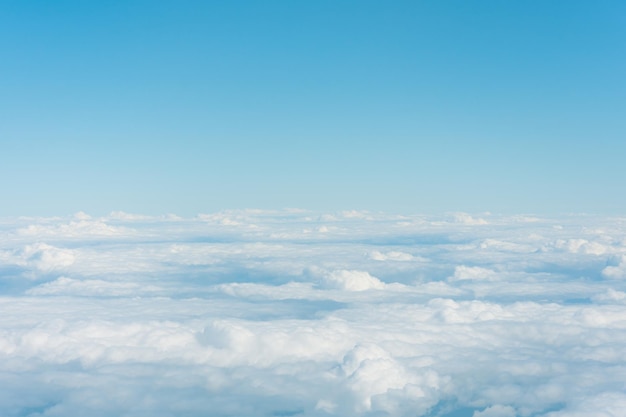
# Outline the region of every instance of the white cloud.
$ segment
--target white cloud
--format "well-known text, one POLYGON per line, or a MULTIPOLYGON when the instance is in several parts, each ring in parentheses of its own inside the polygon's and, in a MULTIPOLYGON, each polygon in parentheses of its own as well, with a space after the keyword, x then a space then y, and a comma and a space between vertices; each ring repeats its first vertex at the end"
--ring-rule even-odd
POLYGON ((5 260, 23 267, 30 269, 34 274, 28 276, 36 277, 41 273, 49 273, 57 271, 62 271, 73 265, 76 260, 76 254, 74 250, 60 248, 43 243, 34 243, 25 246, 11 255, 5 253, 5 260))
POLYGON ((389 260, 394 261, 410 261, 414 259, 414 258, 411 254, 399 251, 391 251, 384 253, 377 251, 373 251, 370 255, 371 258, 378 261, 385 261, 389 260))
POLYGON ((80 221, 87 221, 92 219, 92 217, 86 213, 82 211, 81 211, 74 214, 74 218, 80 221))
POLYGON ((453 217, 454 221, 461 224, 468 225, 485 225, 489 223, 485 220, 481 218, 475 218, 470 215, 466 213, 456 213, 453 217))
POLYGON ((601 243, 597 242, 590 242, 585 239, 570 239, 564 240, 560 239, 555 242, 555 247, 557 248, 566 250, 572 253, 580 253, 596 255, 602 255, 606 253, 610 253, 611 249, 605 245, 601 243))
POLYGON ((353 212, 326 215, 292 210, 282 211, 237 210, 183 219, 172 216, 155 217, 117 213, 97 220, 81 212, 69 218, 24 218, 0 221, 0 274, 2 317, 0 325, 0 414, 6 417, 83 415, 168 416, 174 415, 321 416, 367 416, 430 417, 460 414, 476 417, 510 417, 621 416, 626 405, 623 388, 626 384, 622 363, 626 350, 626 223, 614 219, 570 216, 552 220, 484 215, 488 222, 470 217, 387 216, 379 213, 353 212))
POLYGON ((346 379, 346 385, 354 396, 356 402, 355 407, 356 411, 360 412, 372 410, 372 408, 389 412, 394 412, 398 405, 382 397, 395 392, 402 392, 401 397, 408 395, 415 397, 422 398, 427 395, 419 386, 423 384, 432 388, 438 388, 438 378, 436 373, 431 372, 426 379, 410 372, 400 363, 393 358, 388 352, 376 345, 358 345, 344 356, 341 369, 346 379), (404 392, 406 388, 411 388, 404 392))
POLYGON ((322 286, 329 288, 351 291, 362 291, 372 289, 384 289, 386 285, 377 278, 372 276, 367 271, 351 270, 336 270, 322 276, 322 286))
POLYGON ((494 281, 498 279, 498 274, 494 271, 486 268, 478 267, 471 267, 463 265, 455 267, 453 276, 449 277, 449 281, 475 280, 494 281))
POLYGON ((574 400, 571 406, 561 411, 548 413, 546 417, 622 417, 626 408, 626 395, 622 392, 606 392, 592 397, 584 396, 574 400))
POLYGON ((489 407, 482 411, 478 411, 474 412, 473 417, 516 417, 516 413, 514 409, 509 406, 496 405, 489 407))
POLYGON ((17 234, 27 237, 42 238, 58 237, 71 238, 103 237, 118 236, 132 234, 131 230, 125 228, 108 225, 104 220, 91 220, 83 215, 79 215, 77 220, 59 224, 31 224, 17 230, 17 234))
POLYGON ((348 210, 346 211, 342 211, 341 214, 343 218, 350 219, 371 219, 371 218, 370 214, 366 211, 352 210, 348 210))
POLYGON ((602 271, 602 275, 608 278, 613 279, 622 279, 626 278, 626 256, 622 256, 619 261, 618 265, 606 266, 602 271))
POLYGON ((143 285, 133 282, 113 282, 95 279, 85 280, 78 280, 65 277, 60 277, 53 281, 42 284, 27 291, 27 295, 63 295, 86 296, 136 296, 141 294, 158 292, 162 290, 158 287, 151 285, 143 285))
POLYGON ((597 303, 610 302, 626 303, 626 292, 614 290, 613 288, 609 288, 605 293, 598 294, 592 297, 592 300, 597 303))

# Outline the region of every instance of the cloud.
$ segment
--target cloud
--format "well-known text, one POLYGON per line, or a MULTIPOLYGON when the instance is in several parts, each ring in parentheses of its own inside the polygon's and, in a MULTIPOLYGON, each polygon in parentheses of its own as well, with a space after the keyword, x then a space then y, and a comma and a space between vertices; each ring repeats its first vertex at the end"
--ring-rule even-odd
POLYGON ((378 261, 387 261, 387 260, 403 262, 404 261, 410 261, 414 259, 414 258, 411 254, 399 251, 390 251, 386 253, 383 253, 379 251, 373 251, 370 255, 371 258, 378 261))
POLYGON ((626 303, 626 292, 620 291, 615 290, 610 287, 605 293, 599 294, 592 297, 592 300, 597 303, 626 303))
POLYGON ((54 224, 44 223, 32 224, 18 229, 16 233, 23 236, 42 239, 53 237, 74 238, 97 237, 122 236, 132 234, 132 230, 107 224, 104 220, 93 220, 87 215, 83 213, 78 213, 76 219, 66 223, 54 224))
POLYGON ((474 412, 473 417, 516 417, 517 414, 513 408, 509 406, 494 405, 494 406, 489 407, 482 411, 478 411, 474 412))
POLYGON ((489 281, 493 281, 498 279, 498 274, 494 271, 486 268, 478 267, 471 267, 460 265, 455 268, 453 276, 449 277, 450 281, 477 280, 489 281))
POLYGON ((455 222, 460 224, 467 225, 485 225, 489 223, 485 220, 481 218, 475 218, 470 215, 466 213, 456 213, 458 214, 454 214, 453 218, 455 222))
POLYGON ((511 417, 620 416, 625 406, 623 360, 626 349, 626 260, 626 223, 617 219, 585 216, 545 219, 484 215, 488 222, 466 215, 458 217, 401 216, 352 211, 327 215, 302 211, 235 210, 183 219, 172 216, 145 216, 118 212, 99 219, 80 213, 68 218, 22 218, 0 221, 0 277, 2 316, 0 327, 0 414, 4 416, 202 416, 357 416, 440 417, 456 415, 479 417, 511 417))
POLYGON ((23 277, 30 279, 38 279, 43 275, 47 275, 52 273, 66 271, 76 262, 77 254, 75 250, 56 247, 45 243, 38 242, 30 244, 27 244, 20 248, 15 248, 11 250, 6 250, 0 251, 0 265, 7 267, 12 266, 21 268, 24 272, 23 277))
POLYGON ((151 285, 147 286, 132 282, 113 282, 95 279, 81 280, 72 279, 67 277, 60 277, 54 281, 45 283, 26 291, 26 294, 35 296, 42 295, 61 295, 84 296, 134 296, 147 293, 152 293, 162 291, 159 287, 151 285))
POLYGON ((593 397, 585 396, 574 401, 572 405, 566 409, 561 411, 548 413, 546 417, 585 417, 589 416, 608 417, 618 417, 622 416, 626 407, 626 395, 621 392, 606 392, 593 397))
POLYGON ((626 278, 626 256, 622 255, 617 265, 609 266, 605 267, 602 271, 602 275, 607 278, 614 279, 622 279, 626 278))
POLYGON ((348 211, 343 211, 341 212, 341 216, 346 219, 372 219, 371 215, 366 211, 350 210, 346 210, 348 211))
POLYGON ((367 271, 349 270, 336 270, 322 276, 321 284, 326 288, 339 289, 349 291, 362 291, 372 289, 384 289, 386 285, 377 278, 372 276, 367 271))
POLYGON ((572 253, 580 253, 596 255, 602 255, 606 253, 610 253, 611 249, 605 245, 601 243, 597 242, 590 242, 585 239, 570 239, 564 240, 560 239, 556 241, 554 246, 559 249, 563 249, 568 251, 572 253))
POLYGON ((345 379, 345 383, 354 398, 356 411, 361 412, 373 410, 380 410, 395 414, 400 406, 400 403, 417 399, 429 405, 434 403, 433 399, 427 399, 427 392, 438 387, 438 376, 432 371, 425 377, 412 373, 399 362, 395 360, 391 354, 380 347, 375 345, 358 345, 345 355, 340 369, 345 379))

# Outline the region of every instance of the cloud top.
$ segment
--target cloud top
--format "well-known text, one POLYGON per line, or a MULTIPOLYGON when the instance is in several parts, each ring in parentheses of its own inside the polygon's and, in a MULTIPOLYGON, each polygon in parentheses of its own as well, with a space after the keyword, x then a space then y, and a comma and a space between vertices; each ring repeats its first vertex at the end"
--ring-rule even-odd
POLYGON ((621 391, 626 382, 621 366, 626 345, 626 223, 617 219, 575 216, 552 219, 461 215, 437 217, 388 215, 355 211, 325 214, 296 210, 279 211, 239 210, 187 218, 116 213, 98 219, 81 212, 69 218, 20 219, 3 222, 0 231, 0 279, 3 320, 0 324, 0 379, 5 393, 0 398, 0 414, 8 416, 120 415, 323 416, 469 416, 476 417, 620 415, 625 399, 621 391))

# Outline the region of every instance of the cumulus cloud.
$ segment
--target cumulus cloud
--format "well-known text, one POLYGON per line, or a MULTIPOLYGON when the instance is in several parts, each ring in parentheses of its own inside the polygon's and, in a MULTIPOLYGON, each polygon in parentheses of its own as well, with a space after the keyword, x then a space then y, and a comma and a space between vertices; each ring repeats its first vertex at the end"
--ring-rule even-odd
POLYGON ((73 250, 57 248, 53 246, 41 243, 30 245, 26 245, 20 253, 22 259, 24 263, 32 265, 35 268, 42 271, 47 272, 67 267, 73 264, 75 260, 75 256, 73 250))
POLYGON ((391 251, 384 253, 377 251, 373 251, 370 255, 372 259, 379 261, 385 261, 389 260, 394 261, 410 261, 414 259, 414 258, 411 254, 399 251, 391 251))
POLYGON ((80 212, 68 218, 20 218, 0 222, 0 275, 2 315, 0 326, 0 414, 4 416, 199 416, 291 416, 508 417, 621 416, 625 406, 623 360, 626 350, 626 223, 618 219, 569 216, 553 219, 483 215, 488 221, 468 215, 438 217, 385 215, 380 213, 346 212, 327 215, 296 210, 274 211, 236 210, 182 219, 175 216, 146 216, 117 212, 100 219, 80 212))
POLYGON ((103 237, 131 235, 133 231, 126 228, 109 225, 103 219, 92 220, 91 217, 81 212, 72 220, 66 223, 55 223, 45 222, 30 224, 17 230, 16 233, 27 237, 38 238, 58 238, 56 237, 71 238, 103 237))
POLYGON ((508 406, 495 405, 490 407, 489 407, 482 411, 475 411, 472 417, 516 417, 516 412, 512 407, 508 406))
POLYGON ((10 249, 0 250, 0 268, 5 267, 5 268, 16 267, 24 270, 23 277, 31 279, 37 279, 44 275, 68 270, 76 261, 76 251, 71 249, 57 247, 49 244, 39 242, 35 242, 18 248, 10 249))
POLYGON ((602 275, 608 278, 613 279, 622 279, 626 278, 626 256, 623 255, 618 262, 617 265, 612 265, 605 267, 602 271, 602 275))
POLYGON ((323 275, 321 282, 324 287, 349 291, 362 291, 372 289, 383 289, 386 285, 377 278, 372 276, 367 271, 351 270, 337 270, 323 275))
MULTIPOLYGON (((411 397, 424 399, 427 395, 421 384, 425 385, 426 390, 438 387, 438 377, 433 371, 425 378, 409 371, 388 352, 376 345, 358 345, 344 356, 341 369, 348 388, 354 396, 355 402, 355 408, 357 412, 369 411, 373 409, 386 411, 392 413, 396 412, 402 401, 410 401, 411 397)), ((433 402, 426 400, 427 404, 433 402)))
POLYGON ((453 275, 448 279, 451 281, 476 280, 493 281, 498 279, 498 274, 494 271, 487 268, 479 267, 473 267, 462 265, 455 267, 453 275))
POLYGON ((468 225, 485 225, 489 223, 484 219, 472 217, 472 216, 466 213, 456 213, 453 217, 454 221, 461 224, 468 225))
POLYGON ((596 255, 601 255, 611 252, 611 248, 599 242, 591 242, 585 239, 570 239, 564 240, 560 239, 555 242, 555 247, 557 248, 566 250, 572 253, 580 253, 596 255))
POLYGON ((606 392, 593 397, 586 396, 575 400, 572 405, 563 410, 547 414, 547 417, 585 417, 589 416, 608 417, 621 417, 626 409, 626 395, 622 392, 606 392))
POLYGON ((619 303, 622 302, 626 303, 626 292, 620 291, 615 290, 610 288, 604 293, 595 295, 592 298, 593 301, 598 303, 607 302, 615 302, 619 303))

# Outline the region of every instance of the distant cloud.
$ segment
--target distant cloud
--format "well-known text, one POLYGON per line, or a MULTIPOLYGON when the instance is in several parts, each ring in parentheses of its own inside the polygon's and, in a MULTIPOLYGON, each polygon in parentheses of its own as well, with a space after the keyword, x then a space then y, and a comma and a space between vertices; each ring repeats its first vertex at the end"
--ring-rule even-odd
POLYGON ((608 278, 613 279, 626 279, 626 255, 622 255, 620 259, 618 264, 614 266, 609 266, 605 267, 602 271, 602 275, 608 278))
POLYGON ((517 414, 513 408, 509 406, 494 405, 494 406, 489 407, 482 411, 475 411, 472 417, 516 417, 517 414))
POLYGON ((455 222, 458 223, 466 225, 485 225, 489 223, 485 220, 481 218, 475 218, 470 215, 466 213, 458 213, 453 216, 455 222))
POLYGON ((49 224, 49 222, 31 224, 16 231, 19 235, 44 238, 54 237, 55 238, 61 237, 66 238, 83 238, 93 236, 101 237, 126 235, 133 231, 125 228, 108 225, 104 220, 92 220, 84 215, 79 214, 78 219, 64 223, 56 224, 49 224))
POLYGON ((19 253, 21 259, 17 262, 26 266, 31 266, 40 271, 49 272, 66 268, 72 265, 75 261, 75 252, 72 250, 59 248, 43 243, 38 243, 30 245, 26 245, 19 253))
POLYGON ((455 267, 453 276, 448 279, 452 281, 469 280, 474 280, 493 281, 498 279, 498 274, 494 271, 486 268, 478 267, 471 267, 462 265, 455 267))
POLYGON ((351 291, 362 291, 370 289, 381 289, 386 286, 378 278, 371 276, 367 271, 350 270, 336 270, 324 275, 322 278, 322 285, 329 288, 351 291))
POLYGON ((384 253, 377 251, 373 251, 370 255, 372 259, 380 261, 385 261, 389 260, 394 261, 410 261, 414 259, 412 255, 404 252, 396 251, 391 251, 384 253))
POLYGON ((35 296, 40 295, 62 295, 85 296, 135 296, 152 292, 153 293, 162 290, 155 286, 143 286, 137 283, 129 282, 113 282, 101 280, 78 280, 65 277, 61 277, 51 282, 45 283, 26 291, 26 294, 35 296))

